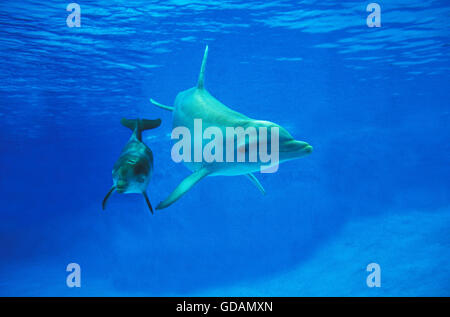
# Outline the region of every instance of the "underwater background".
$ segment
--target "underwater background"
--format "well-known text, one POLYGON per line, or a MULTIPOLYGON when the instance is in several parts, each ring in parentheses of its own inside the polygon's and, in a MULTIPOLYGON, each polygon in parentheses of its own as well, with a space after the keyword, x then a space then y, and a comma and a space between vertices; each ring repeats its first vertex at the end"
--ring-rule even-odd
POLYGON ((0 296, 450 296, 450 54, 450 5, 449 1, 407 0, 377 1, 381 8, 381 27, 369 28, 366 22, 368 1, 256 1, 214 0, 192 1, 81 1, 81 27, 66 26, 68 1, 2 1, 0 10, 0 296), (210 93, 228 106, 252 118, 277 122, 297 138, 314 146, 313 154, 282 164, 276 174, 256 174, 266 191, 264 196, 243 176, 205 178, 173 205, 151 215, 141 195, 112 195, 104 212, 100 204, 112 184, 111 169, 132 133, 120 125, 120 118, 162 118, 161 128, 144 132, 144 141, 155 154, 154 173, 147 192, 155 207, 191 172, 184 166, 171 161, 171 113, 151 105, 149 97, 171 106, 178 92, 195 86, 205 45, 209 50, 205 84, 210 93), (66 266, 73 261, 81 266, 81 288, 66 287, 66 266), (369 288, 366 283, 368 263, 381 265, 381 287, 369 288))

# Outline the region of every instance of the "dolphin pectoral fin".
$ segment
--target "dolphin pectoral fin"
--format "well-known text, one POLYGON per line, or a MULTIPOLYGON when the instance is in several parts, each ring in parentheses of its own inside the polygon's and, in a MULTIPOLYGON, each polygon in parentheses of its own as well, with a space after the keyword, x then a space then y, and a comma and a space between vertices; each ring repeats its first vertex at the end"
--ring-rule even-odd
POLYGON ((155 105, 161 108, 169 111, 173 111, 174 109, 174 107, 164 105, 158 102, 153 99, 150 99, 150 102, 155 105))
POLYGON ((150 210, 150 211, 153 215, 153 209, 147 194, 145 191, 142 193, 150 210))
POLYGON ((265 191, 263 187, 260 183, 258 179, 251 173, 244 175, 254 184, 255 184, 256 187, 264 194, 265 194, 265 191))
POLYGON ((201 169, 193 173, 184 179, 169 196, 168 198, 161 202, 159 204, 156 208, 157 210, 165 208, 169 206, 179 199, 179 198, 194 186, 198 182, 210 173, 206 168, 201 168, 201 169))
POLYGON ((106 195, 102 203, 102 209, 105 210, 107 201, 108 199, 114 191, 116 188, 114 185, 106 195))

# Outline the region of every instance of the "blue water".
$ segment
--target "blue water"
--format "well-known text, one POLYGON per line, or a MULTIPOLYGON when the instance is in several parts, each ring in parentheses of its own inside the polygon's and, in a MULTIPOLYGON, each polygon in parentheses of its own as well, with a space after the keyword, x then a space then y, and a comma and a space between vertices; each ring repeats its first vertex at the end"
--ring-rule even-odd
POLYGON ((450 296, 450 85, 450 6, 448 1, 410 0, 381 1, 381 27, 369 28, 366 24, 368 2, 354 1, 218 1, 81 1, 81 28, 66 26, 68 1, 2 1, 0 7, 0 294, 4 296, 165 296, 169 295, 272 296, 450 296), (256 174, 268 194, 264 196, 244 177, 207 177, 169 208, 150 214, 141 195, 112 195, 105 212, 100 203, 112 184, 111 170, 131 132, 119 124, 122 117, 162 118, 162 127, 144 133, 144 140, 155 155, 155 171, 147 192, 154 206, 163 199, 191 172, 184 166, 171 161, 171 113, 150 105, 149 98, 172 105, 177 92, 195 86, 205 45, 210 45, 205 87, 224 104, 251 117, 273 121, 283 126, 296 138, 314 145, 313 154, 282 164, 276 174, 256 174), (66 287, 66 266, 73 261, 81 266, 81 288, 66 287), (379 263, 381 270, 381 287, 369 288, 366 283, 368 263, 379 263))

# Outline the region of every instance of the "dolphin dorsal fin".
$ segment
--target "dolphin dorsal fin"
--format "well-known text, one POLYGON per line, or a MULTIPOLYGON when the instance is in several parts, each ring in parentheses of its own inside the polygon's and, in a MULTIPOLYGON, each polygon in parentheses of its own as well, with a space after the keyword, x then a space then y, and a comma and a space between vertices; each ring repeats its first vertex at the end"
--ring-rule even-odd
POLYGON ((203 58, 200 72, 198 80, 197 88, 199 89, 203 89, 204 87, 204 75, 206 64, 207 59, 208 55, 208 45, 207 45, 205 50, 203 58))

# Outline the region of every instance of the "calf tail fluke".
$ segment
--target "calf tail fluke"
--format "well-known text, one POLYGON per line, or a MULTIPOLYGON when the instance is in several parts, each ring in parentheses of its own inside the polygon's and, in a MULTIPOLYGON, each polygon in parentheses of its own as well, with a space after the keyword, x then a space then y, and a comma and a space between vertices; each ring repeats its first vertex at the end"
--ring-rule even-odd
POLYGON ((127 119, 123 118, 121 121, 121 124, 126 127, 134 131, 136 128, 140 131, 142 131, 152 129, 159 127, 161 123, 161 119, 150 120, 146 119, 127 119))
POLYGON ((121 124, 126 127, 134 131, 134 135, 136 136, 138 140, 142 141, 142 131, 152 129, 159 127, 161 123, 161 119, 150 120, 146 119, 127 119, 124 118, 121 120, 121 124))

